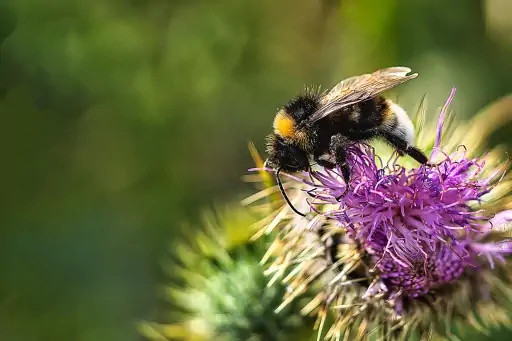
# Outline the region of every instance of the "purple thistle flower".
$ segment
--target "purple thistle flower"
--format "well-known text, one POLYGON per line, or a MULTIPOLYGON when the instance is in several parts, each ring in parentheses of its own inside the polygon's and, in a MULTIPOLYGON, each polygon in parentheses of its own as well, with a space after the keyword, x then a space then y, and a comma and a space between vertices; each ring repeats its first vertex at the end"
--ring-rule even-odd
MULTIPOLYGON (((506 255, 512 254, 512 240, 504 238, 504 232, 511 228, 502 226, 512 219, 512 210, 499 210, 501 198, 491 200, 504 179, 506 163, 498 167, 492 153, 482 157, 471 156, 474 152, 461 145, 453 152, 447 153, 440 147, 444 118, 454 94, 454 88, 440 115, 432 146, 431 160, 439 161, 433 166, 405 167, 395 152, 385 162, 377 155, 374 148, 366 144, 354 144, 347 149, 347 161, 351 169, 351 179, 348 192, 340 201, 336 200, 347 188, 339 169, 332 170, 319 168, 299 176, 291 176, 290 198, 299 209, 310 208, 311 214, 305 218, 294 215, 286 205, 261 227, 267 234, 278 226, 279 234, 269 252, 276 257, 268 272, 274 274, 273 281, 289 272, 282 281, 290 285, 289 295, 284 300, 284 305, 296 298, 314 281, 324 283, 323 289, 304 312, 316 311, 321 329, 331 306, 338 314, 337 320, 325 336, 329 339, 339 339, 341 335, 354 333, 356 316, 366 312, 366 333, 374 320, 379 331, 393 328, 407 334, 406 323, 417 324, 421 336, 432 332, 432 325, 422 314, 437 315, 439 311, 424 303, 434 299, 439 310, 444 311, 459 304, 452 301, 470 299, 479 300, 498 288, 489 274, 496 270, 496 259, 510 271, 510 265, 506 261, 506 255), (399 322, 398 316, 405 318, 399 322)), ((440 336, 448 330, 446 323, 467 313, 467 307, 447 315, 448 321, 441 321, 440 336)), ((506 325, 510 319, 496 317, 501 310, 494 305, 494 320, 506 325)), ((512 277, 509 272, 505 277, 507 281, 512 277)))
POLYGON ((371 257, 371 266, 380 272, 385 283, 406 295, 417 296, 427 293, 430 289, 456 280, 468 266, 473 268, 479 252, 502 260, 502 254, 512 252, 511 248, 483 247, 478 244, 473 245, 472 240, 489 230, 483 222, 490 220, 490 215, 480 210, 474 210, 471 205, 481 200, 491 189, 490 179, 479 180, 485 160, 467 158, 465 149, 452 154, 435 167, 421 167, 409 170, 398 164, 396 157, 383 167, 372 161, 377 159, 373 149, 366 145, 355 145, 348 150, 348 160, 353 176, 348 193, 340 204, 335 199, 343 189, 344 183, 338 172, 326 170, 312 173, 314 187, 308 190, 312 206, 335 206, 322 214, 337 220, 340 225, 347 228, 349 237, 358 242, 371 257))

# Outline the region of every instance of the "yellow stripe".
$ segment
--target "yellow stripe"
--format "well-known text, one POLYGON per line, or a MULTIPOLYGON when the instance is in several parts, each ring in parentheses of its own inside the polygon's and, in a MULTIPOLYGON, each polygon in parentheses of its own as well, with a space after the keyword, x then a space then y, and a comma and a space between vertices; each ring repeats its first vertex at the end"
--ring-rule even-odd
POLYGON ((280 110, 276 116, 273 123, 274 131, 276 134, 284 138, 293 138, 295 133, 295 123, 294 119, 283 110, 280 110))

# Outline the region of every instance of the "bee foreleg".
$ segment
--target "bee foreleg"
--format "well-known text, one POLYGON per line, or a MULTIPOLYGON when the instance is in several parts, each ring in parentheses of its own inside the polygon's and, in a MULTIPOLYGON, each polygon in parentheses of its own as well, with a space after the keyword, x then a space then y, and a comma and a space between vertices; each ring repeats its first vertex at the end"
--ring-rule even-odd
POLYGON ((331 158, 331 155, 329 154, 315 154, 314 157, 315 162, 319 165, 326 168, 331 169, 335 168, 336 164, 331 158))
POLYGON ((349 187, 350 177, 350 170, 349 166, 346 161, 346 149, 349 141, 344 135, 338 134, 331 137, 330 150, 331 153, 334 154, 336 162, 340 169, 346 185, 343 193, 336 198, 339 202, 343 196, 345 196, 348 191, 349 187))

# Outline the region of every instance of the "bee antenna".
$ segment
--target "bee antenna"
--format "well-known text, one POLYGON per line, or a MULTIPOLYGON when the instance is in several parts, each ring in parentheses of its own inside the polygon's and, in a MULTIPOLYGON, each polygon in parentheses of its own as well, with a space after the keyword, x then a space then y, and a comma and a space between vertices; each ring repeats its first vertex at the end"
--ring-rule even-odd
POLYGON ((282 165, 281 167, 279 167, 276 173, 276 179, 279 186, 281 192, 283 196, 287 203, 294 212, 301 216, 306 217, 306 215, 297 210, 293 205, 286 194, 279 175, 282 169, 282 165))

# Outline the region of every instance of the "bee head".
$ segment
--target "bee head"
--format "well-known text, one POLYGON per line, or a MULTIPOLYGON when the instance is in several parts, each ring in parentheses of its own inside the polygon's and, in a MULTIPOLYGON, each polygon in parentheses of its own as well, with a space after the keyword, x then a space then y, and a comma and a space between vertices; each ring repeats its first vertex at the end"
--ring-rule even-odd
POLYGON ((267 151, 268 157, 266 164, 268 167, 279 168, 286 172, 293 172, 304 171, 309 168, 309 163, 307 154, 298 147, 289 142, 286 141, 279 136, 273 133, 267 137, 267 151))

